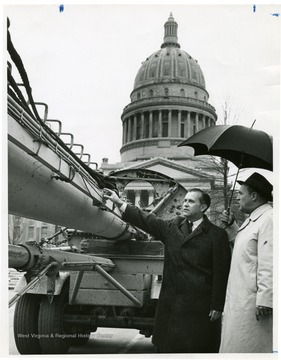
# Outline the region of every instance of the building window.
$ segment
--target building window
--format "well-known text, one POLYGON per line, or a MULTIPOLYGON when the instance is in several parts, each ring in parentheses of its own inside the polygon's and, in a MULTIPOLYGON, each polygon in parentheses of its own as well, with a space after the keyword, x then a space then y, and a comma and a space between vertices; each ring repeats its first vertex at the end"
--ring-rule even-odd
POLYGON ((163 122, 162 129, 162 137, 168 137, 168 122, 163 122))
POLYGON ((35 241, 38 242, 40 241, 40 229, 38 226, 36 229, 36 236, 35 241))
POLYGON ((164 90, 164 95, 166 98, 169 94, 169 90, 170 89, 166 88, 164 90))
POLYGON ((130 130, 131 128, 130 135, 130 141, 132 141, 133 140, 134 122, 133 118, 129 118, 129 121, 131 125, 131 126, 130 130))
POLYGON ((158 137, 158 125, 159 127, 158 120, 158 114, 157 112, 153 112, 153 124, 152 137, 158 137))
POLYGON ((195 90, 194 95, 195 99, 198 99, 198 92, 196 91, 195 90))
POLYGON ((181 123, 181 130, 180 128, 181 132, 180 130, 181 134, 181 137, 184 138, 184 130, 185 128, 184 123, 181 123))
POLYGON ((34 230, 35 230, 34 226, 29 226, 28 229, 28 240, 33 240, 34 238, 34 230))
POLYGON ((130 124, 130 118, 127 118, 127 142, 130 142, 131 140, 130 135, 131 137, 130 124))
POLYGON ((149 195, 147 190, 141 190, 140 199, 140 203, 141 207, 147 207, 149 204, 148 205, 149 195))
POLYGON ((126 124, 126 128, 124 129, 126 129, 125 140, 126 143, 129 142, 129 127, 128 122, 129 124, 129 119, 127 119, 129 118, 125 119, 126 124))
POLYGON ((168 111, 163 111, 162 118, 162 137, 168 137, 168 111))
POLYGON ((185 90, 183 89, 180 90, 180 94, 183 98, 185 95, 185 90))
POLYGON ((140 93, 137 93, 137 100, 140 100, 141 96, 140 93))
POLYGON ((199 114, 198 123, 198 129, 199 131, 204 129, 203 116, 202 114, 199 114))
POLYGON ((153 90, 149 90, 149 96, 152 97, 153 95, 153 90))
POLYGON ((46 226, 42 226, 41 229, 41 238, 46 238, 48 235, 48 227, 46 226))
POLYGON ((136 139, 140 139, 141 137, 141 120, 139 116, 137 118, 137 122, 136 135, 136 139))
POLYGON ((144 115, 144 138, 149 138, 149 115, 150 114, 146 113, 144 115))

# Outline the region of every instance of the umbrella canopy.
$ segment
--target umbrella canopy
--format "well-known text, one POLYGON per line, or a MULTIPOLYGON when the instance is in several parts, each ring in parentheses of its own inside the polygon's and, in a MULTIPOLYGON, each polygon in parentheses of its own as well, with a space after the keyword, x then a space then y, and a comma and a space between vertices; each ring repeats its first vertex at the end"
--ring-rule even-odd
POLYGON ((273 153, 272 138, 266 133, 262 131, 238 125, 217 125, 205 129, 197 133, 181 143, 177 146, 189 146, 195 149, 194 155, 212 155, 221 157, 230 161, 238 167, 239 169, 252 167, 257 168, 261 168, 273 171, 273 153))

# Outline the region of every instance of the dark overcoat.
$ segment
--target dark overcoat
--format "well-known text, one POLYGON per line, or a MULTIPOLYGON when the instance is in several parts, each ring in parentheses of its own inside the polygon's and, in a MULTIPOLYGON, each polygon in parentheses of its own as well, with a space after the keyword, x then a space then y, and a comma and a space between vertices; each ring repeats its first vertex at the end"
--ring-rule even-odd
POLYGON ((188 220, 184 217, 178 216, 171 220, 164 220, 153 215, 143 212, 135 206, 128 205, 123 215, 124 220, 142 229, 164 243, 164 259, 163 280, 156 313, 153 337, 152 341, 162 353, 203 353, 218 352, 220 343, 221 323, 220 319, 213 322, 210 321, 209 314, 210 310, 223 311, 226 289, 230 265, 231 255, 226 231, 210 222, 205 214, 202 223, 190 234, 188 230, 188 220))

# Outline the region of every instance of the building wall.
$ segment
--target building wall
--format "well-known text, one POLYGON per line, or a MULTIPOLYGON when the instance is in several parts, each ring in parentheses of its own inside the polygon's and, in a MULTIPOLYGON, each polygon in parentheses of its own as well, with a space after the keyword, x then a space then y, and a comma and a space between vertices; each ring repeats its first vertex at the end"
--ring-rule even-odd
MULTIPOLYGON (((36 241, 38 244, 42 238, 47 238, 53 236, 56 232, 60 230, 60 227, 55 225, 26 218, 12 215, 9 215, 8 219, 9 223, 9 244, 15 244, 24 243, 27 241, 36 241)), ((62 235, 60 235, 58 239, 62 240, 62 235)))
POLYGON ((133 143, 126 144, 122 149, 122 161, 124 162, 149 159, 155 157, 155 153, 159 157, 167 158, 167 153, 168 151, 171 158, 175 159, 181 159, 185 158, 189 155, 190 156, 193 152, 192 148, 179 148, 175 147, 174 143, 177 142, 178 145, 181 141, 170 139, 161 138, 157 139, 147 139, 134 141, 133 143))

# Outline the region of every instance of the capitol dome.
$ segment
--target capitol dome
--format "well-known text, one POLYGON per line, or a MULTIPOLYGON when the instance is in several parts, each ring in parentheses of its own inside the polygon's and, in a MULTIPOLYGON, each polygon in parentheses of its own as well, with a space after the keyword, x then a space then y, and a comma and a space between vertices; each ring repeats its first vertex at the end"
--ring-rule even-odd
POLYGON ((185 84, 194 84, 204 89, 205 89, 205 80, 201 69, 197 61, 184 51, 174 46, 165 46, 147 58, 143 63, 135 79, 134 90, 136 90, 144 86, 157 83, 174 82, 185 84))
POLYGON ((149 56, 143 63, 137 74, 134 86, 134 91, 144 86, 157 83, 174 82, 184 84, 194 84, 204 89, 205 89, 205 80, 201 69, 197 61, 183 50, 181 50, 177 40, 177 24, 171 14, 165 25, 165 33, 164 42, 161 47, 161 49, 149 56))
POLYGON ((148 57, 143 61, 135 79, 133 91, 130 96, 132 102, 124 108, 121 118, 123 125, 123 143, 120 151, 122 161, 131 161, 147 159, 158 156, 174 159, 186 158, 189 150, 185 148, 177 148, 177 145, 185 139, 206 127, 215 125, 217 118, 215 110, 208 102, 209 95, 206 89, 204 75, 197 61, 180 47, 177 36, 178 25, 171 14, 164 26, 164 41, 160 49, 148 57))

